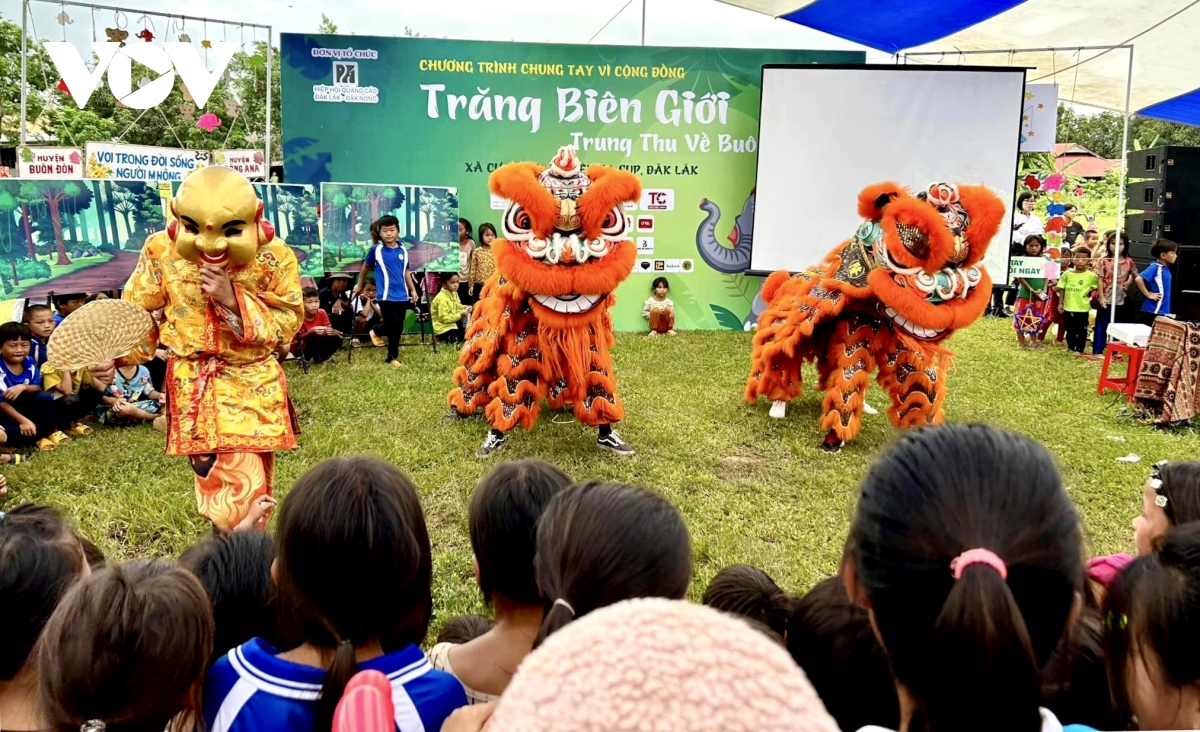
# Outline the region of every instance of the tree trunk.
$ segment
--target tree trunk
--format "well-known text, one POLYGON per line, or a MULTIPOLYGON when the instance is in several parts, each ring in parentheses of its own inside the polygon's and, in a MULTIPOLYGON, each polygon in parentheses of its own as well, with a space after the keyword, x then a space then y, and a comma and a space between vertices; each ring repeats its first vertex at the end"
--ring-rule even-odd
POLYGON ((357 244, 357 224, 358 212, 356 203, 349 203, 349 209, 348 232, 351 242, 357 244))
POLYGON ((93 207, 97 211, 98 227, 103 248, 108 248, 109 243, 104 215, 104 200, 101 194, 99 181, 91 181, 94 196, 93 207))
POLYGON ((25 237, 28 245, 28 250, 30 258, 36 261, 36 251, 33 239, 30 217, 29 208, 28 204, 22 204, 21 208, 22 212, 22 218, 25 237))
POLYGON ((58 205, 62 199, 61 194, 57 194, 50 188, 46 188, 44 194, 51 215, 58 257, 56 264, 60 266, 70 265, 71 261, 68 256, 64 244, 62 222, 58 205))
MULTIPOLYGON (((110 225, 111 223, 112 241, 114 249, 118 250, 122 249, 119 234, 113 187, 112 189, 111 185, 106 187, 106 206, 108 210, 110 225)), ((103 211, 99 211, 99 215, 103 216, 103 211)))
POLYGON ((10 263, 12 275, 13 285, 15 286, 19 285, 19 278, 16 265, 16 259, 10 259, 10 263))

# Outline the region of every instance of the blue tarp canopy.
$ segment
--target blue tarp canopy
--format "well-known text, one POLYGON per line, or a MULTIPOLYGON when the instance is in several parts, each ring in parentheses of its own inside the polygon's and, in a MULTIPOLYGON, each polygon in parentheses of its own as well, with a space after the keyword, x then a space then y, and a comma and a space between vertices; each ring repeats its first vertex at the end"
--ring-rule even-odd
POLYGON ((1200 126, 1200 43, 1200 4, 1192 0, 814 0, 722 0, 731 4, 800 24, 887 53, 939 51, 945 55, 912 57, 908 62, 930 64, 1015 65, 1029 68, 1029 82, 1058 83, 1060 100, 1124 112, 1129 59, 1125 50, 1074 51, 1079 46, 1134 45, 1131 110, 1140 115, 1200 126), (997 51, 997 54, 959 55, 956 51, 997 51), (1047 51, 1012 54, 1003 49, 1038 49, 1047 51))

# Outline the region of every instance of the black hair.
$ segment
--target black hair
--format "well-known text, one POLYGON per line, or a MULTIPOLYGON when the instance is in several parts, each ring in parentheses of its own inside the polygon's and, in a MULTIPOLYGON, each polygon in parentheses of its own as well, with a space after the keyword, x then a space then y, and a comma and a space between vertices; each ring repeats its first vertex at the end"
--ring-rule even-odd
POLYGON ((26 307, 23 312, 22 319, 23 323, 28 324, 36 314, 43 312, 53 312, 49 306, 42 304, 34 304, 26 307))
POLYGON ((1069 203, 1064 206, 1064 211, 1078 210, 1078 206, 1073 203, 1069 203))
POLYGON ((868 725, 877 725, 889 729, 899 729, 899 703, 887 657, 872 628, 868 611, 849 600, 843 577, 835 576, 819 583, 795 603, 786 636, 787 647, 794 660, 804 671, 827 709, 842 730, 857 730, 868 725))
POLYGON ((626 599, 649 597, 684 599, 691 576, 691 548, 687 529, 678 510, 663 498, 642 488, 592 481, 560 491, 545 508, 538 524, 535 566, 538 588, 549 607, 534 647, 539 646, 545 638, 568 623, 595 610, 626 599))
POLYGON ((1166 253, 1178 251, 1178 244, 1171 240, 1160 237, 1151 247, 1150 255, 1156 259, 1166 253))
POLYGON ((1200 520, 1200 461, 1178 461, 1167 463, 1160 468, 1158 473, 1161 484, 1162 495, 1167 499, 1167 506, 1164 510, 1172 525, 1181 525, 1200 520))
POLYGON ((302 298, 305 299, 319 297, 321 293, 315 287, 311 286, 306 286, 302 288, 302 298))
POLYGON ((478 231, 479 243, 482 245, 483 236, 486 231, 490 231, 494 238, 498 238, 498 234, 494 225, 488 222, 480 224, 478 231))
POLYGON ((791 601, 768 574, 759 568, 743 564, 728 566, 720 570, 709 583, 703 595, 703 604, 725 612, 741 616, 761 623, 780 641, 784 639, 791 610, 791 601))
POLYGON ((1026 191, 1019 194, 1016 201, 1016 208, 1018 212, 1019 212, 1023 203, 1027 200, 1035 198, 1035 195, 1031 192, 1026 191))
POLYGON ((269 570, 274 559, 273 540, 263 531, 235 531, 225 535, 208 539, 185 550, 179 559, 179 564, 197 577, 203 586, 211 603, 215 626, 212 658, 219 658, 235 647, 257 637, 276 645, 274 587, 269 570))
POLYGON ((667 287, 668 291, 670 288, 667 278, 660 276, 653 280, 651 289, 652 291, 656 289, 661 285, 667 287))
POLYGON ((1195 652, 1200 645, 1200 524, 1192 523, 1171 529, 1158 543, 1156 552, 1139 556, 1119 574, 1110 587, 1106 598, 1104 619, 1105 641, 1113 699, 1126 721, 1134 716, 1130 701, 1129 672, 1136 653, 1148 667, 1154 667, 1150 660, 1156 658, 1162 681, 1176 688, 1200 682, 1200 656, 1195 652))
POLYGON ((455 616, 447 621, 437 636, 436 643, 464 644, 487 633, 493 627, 493 623, 488 619, 478 615, 455 616))
POLYGON ((870 467, 862 483, 859 502, 847 546, 847 560, 873 610, 875 623, 897 679, 912 695, 916 704, 909 728, 917 732, 964 728, 1019 731, 1040 729, 1040 669, 1065 633, 1084 576, 1079 519, 1049 452, 1031 439, 986 425, 949 425, 910 431, 870 467), (951 565, 962 553, 976 548, 991 551, 1004 563, 1006 576, 986 563, 967 564, 956 581, 951 565))
POLYGON ((399 230, 399 219, 390 213, 381 217, 372 223, 370 227, 370 232, 373 242, 378 243, 382 241, 381 229, 386 226, 394 227, 399 230))
POLYGON ((1071 256, 1073 257, 1078 255, 1083 254, 1090 257, 1092 253, 1090 249, 1085 246, 1081 245, 1071 249, 1071 256))
POLYGON ((496 593, 513 602, 526 605, 538 605, 541 600, 534 572, 534 559, 537 547, 537 523, 544 509, 553 497, 572 484, 570 476, 552 464, 537 459, 530 459, 499 464, 479 483, 471 499, 468 516, 470 541, 478 567, 480 588, 486 602, 490 603, 496 593))
POLYGON ((1068 634, 1054 651, 1042 671, 1043 706, 1051 710, 1064 725, 1083 725, 1098 730, 1115 730, 1124 728, 1124 724, 1115 711, 1107 677, 1106 659, 1103 647, 1102 624, 1099 609, 1085 605, 1079 618, 1071 627, 1068 634))
POLYGON ((64 594, 83 571, 84 557, 81 547, 65 521, 56 509, 43 505, 25 504, 8 511, 0 521, 0 650, 0 681, 10 681, 19 673, 31 656, 44 627, 64 594))
POLYGON ((283 634, 332 653, 333 658, 317 702, 314 730, 330 729, 333 713, 348 681, 358 670, 355 648, 377 639, 386 653, 423 642, 431 615, 431 550, 424 516, 415 486, 397 468, 370 456, 327 459, 300 477, 282 503, 276 537, 276 570, 283 634))
POLYGON ((452 279, 457 277, 461 281, 462 277, 459 272, 448 272, 443 275, 442 280, 442 286, 445 287, 452 279))
POLYGON ((464 235, 468 238, 472 237, 473 229, 471 222, 465 218, 460 217, 458 220, 464 229, 464 235))
POLYGON ((167 560, 141 560, 110 566, 76 583, 66 594, 46 626, 39 650, 39 690, 48 729, 58 732, 75 732, 92 719, 104 723, 115 732, 162 732, 175 719, 194 719, 202 717, 202 691, 212 643, 214 621, 202 587, 194 576, 167 560))
POLYGON ((85 300, 86 302, 87 297, 86 293, 70 293, 68 294, 58 294, 52 295, 51 299, 53 304, 56 309, 61 310, 63 306, 74 300, 85 300))
POLYGON ((0 344, 12 341, 24 340, 27 341, 32 338, 32 334, 28 326, 23 323, 12 321, 0 324, 0 344))
POLYGON ((1023 243, 1023 248, 1027 248, 1031 242, 1037 242, 1040 246, 1042 251, 1044 252, 1046 248, 1046 240, 1041 235, 1033 234, 1026 237, 1023 243))
POLYGON ((94 572, 104 568, 107 563, 106 557, 101 549, 91 541, 82 536, 77 536, 79 542, 82 548, 85 558, 90 570, 94 572))

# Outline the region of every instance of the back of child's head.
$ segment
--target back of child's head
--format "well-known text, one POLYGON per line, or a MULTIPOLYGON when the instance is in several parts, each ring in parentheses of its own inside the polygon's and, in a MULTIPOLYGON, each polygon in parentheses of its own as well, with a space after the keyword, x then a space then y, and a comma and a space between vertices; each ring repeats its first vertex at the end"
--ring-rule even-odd
POLYGON ((487 633, 493 627, 493 623, 485 617, 477 615, 466 615, 453 617, 444 624, 436 639, 436 643, 464 644, 487 633))
POLYGON ((661 286, 669 290, 669 283, 666 277, 659 276, 655 278, 652 282, 652 291, 657 290, 661 286))
POLYGON ((1101 617, 1098 609, 1084 605, 1077 621, 1072 624, 1067 637, 1061 641, 1042 670, 1043 706, 1051 710, 1064 725, 1077 724, 1100 730, 1113 730, 1125 728, 1115 710, 1108 682, 1106 661, 1103 645, 1101 617))
POLYGON ((320 293, 315 287, 311 286, 306 286, 302 288, 302 299, 316 298, 320 297, 320 293))
POLYGON ((23 323, 19 323, 15 321, 10 321, 0 325, 0 344, 12 341, 29 341, 32 335, 28 326, 23 323))
POLYGON ((93 542, 82 536, 77 536, 78 540, 81 546, 90 571, 94 572, 104 568, 107 564, 106 558, 102 550, 93 542))
POLYGON ((264 531, 234 531, 227 535, 206 540, 189 548, 180 556, 179 563, 199 579, 211 603, 215 625, 213 659, 219 658, 235 647, 256 637, 261 638, 272 644, 276 643, 274 589, 269 571, 275 555, 273 541, 264 531))
POLYGON ((861 485, 860 498, 847 546, 846 570, 863 603, 868 603, 897 681, 911 693, 915 703, 912 730, 974 729, 1019 731, 1040 729, 1040 668, 1065 634, 1084 577, 1079 519, 1050 454, 1034 440, 985 425, 949 425, 910 431, 873 463, 861 485))
POLYGON ((166 560, 138 560, 124 565, 108 567, 78 582, 65 596, 46 627, 39 653, 39 682, 45 716, 52 730, 76 732, 88 722, 99 722, 111 732, 161 732, 178 717, 173 729, 182 729, 200 716, 202 687, 212 648, 213 624, 211 609, 197 578, 166 560))
POLYGON ((535 459, 503 463, 492 470, 478 485, 471 500, 468 519, 471 543, 478 569, 479 586, 486 602, 491 603, 497 595, 509 602, 524 605, 538 605, 542 602, 534 572, 534 559, 537 547, 537 524, 543 510, 553 497, 573 483, 570 476, 552 464, 535 459))
POLYGON ((781 641, 785 636, 791 609, 791 600, 763 570, 749 565, 741 564, 728 566, 719 571, 709 583, 703 595, 703 604, 725 612, 745 617, 764 626, 781 641))
POLYGON ((30 659, 40 634, 64 594, 85 570, 84 556, 79 543, 62 517, 55 509, 43 505, 23 504, 0 516, 0 656, 0 681, 11 681, 30 659))
POLYGON ((549 606, 535 647, 553 632, 592 611, 626 599, 648 597, 683 599, 691 577, 691 547, 687 529, 677 509, 657 494, 631 486, 590 481, 562 491, 551 500, 538 523, 535 568, 539 592, 549 606))
POLYGON ((34 304, 26 307, 23 312, 22 317, 22 322, 26 324, 30 323, 33 319, 36 316, 43 313, 53 313, 49 306, 42 304, 34 304))
POLYGON ((386 653, 420 642, 425 638, 431 614, 431 552, 425 521, 416 488, 397 468, 369 456, 327 459, 302 475, 282 502, 276 536, 276 574, 283 635, 333 653, 316 709, 316 729, 327 729, 346 684, 358 669, 355 648, 378 640, 386 653))
POLYGON ((796 603, 787 630, 787 647, 796 663, 804 670, 829 712, 842 730, 856 730, 868 725, 877 725, 889 729, 899 729, 899 704, 887 657, 872 628, 868 611, 850 600, 842 577, 838 576, 821 581, 796 603))
POLYGON ((1150 253, 1152 257, 1156 259, 1168 253, 1175 252, 1178 250, 1178 244, 1172 240, 1160 238, 1152 245, 1150 253))

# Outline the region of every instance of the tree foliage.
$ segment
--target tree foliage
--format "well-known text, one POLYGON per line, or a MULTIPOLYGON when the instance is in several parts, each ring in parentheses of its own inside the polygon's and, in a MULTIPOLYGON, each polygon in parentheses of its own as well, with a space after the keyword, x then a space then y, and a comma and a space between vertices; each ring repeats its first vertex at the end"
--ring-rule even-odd
MULTIPOLYGON (((1061 103, 1058 109, 1057 138, 1058 143, 1074 143, 1082 146, 1102 157, 1112 159, 1122 158, 1121 149, 1124 121, 1123 115, 1108 111, 1095 114, 1082 114, 1061 103)), ((1130 120, 1129 149, 1138 149, 1158 145, 1200 146, 1200 128, 1154 119, 1132 116, 1130 120)))

